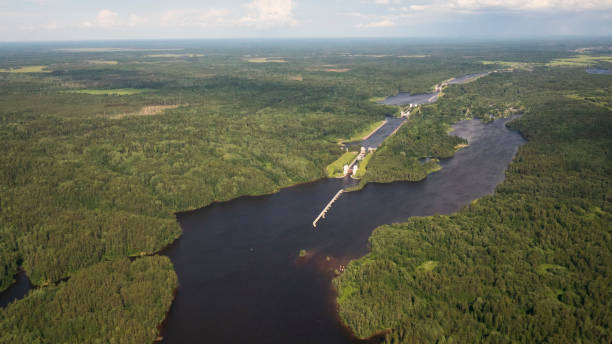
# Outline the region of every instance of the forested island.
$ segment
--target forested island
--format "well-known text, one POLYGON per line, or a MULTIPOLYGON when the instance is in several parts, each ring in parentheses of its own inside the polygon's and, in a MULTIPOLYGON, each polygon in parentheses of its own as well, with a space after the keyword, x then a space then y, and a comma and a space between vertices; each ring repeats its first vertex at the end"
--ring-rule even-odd
POLYGON ((440 168, 439 159, 450 158, 467 141, 447 134, 453 122, 475 118, 485 122, 521 113, 510 125, 528 140, 507 170, 507 178, 492 195, 479 199, 454 215, 414 218, 372 230, 371 253, 351 263, 333 280, 340 318, 359 339, 383 332, 386 343, 439 342, 576 342, 609 343, 612 339, 612 264, 611 217, 612 77, 585 72, 587 68, 612 70, 610 51, 580 48, 602 46, 611 42, 588 41, 512 43, 489 42, 439 43, 364 39, 307 41, 176 41, 33 44, 3 44, 0 52, 0 292, 7 290, 21 268, 34 286, 28 295, 0 309, 0 343, 111 342, 144 343, 159 339, 164 319, 180 282, 163 250, 182 236, 175 214, 246 196, 269 194, 290 186, 330 177, 338 169, 332 164, 346 153, 340 144, 364 136, 388 116, 399 116, 405 107, 376 104, 377 100, 402 92, 425 93, 441 82, 460 75, 497 71, 465 84, 448 85, 436 103, 421 106, 369 159, 360 184, 418 181, 440 168))

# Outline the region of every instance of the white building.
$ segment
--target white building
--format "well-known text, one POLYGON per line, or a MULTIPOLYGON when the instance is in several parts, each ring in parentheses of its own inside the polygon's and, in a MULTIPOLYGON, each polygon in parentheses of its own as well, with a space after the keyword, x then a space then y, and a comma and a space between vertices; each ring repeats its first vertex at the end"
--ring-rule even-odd
POLYGON ((343 174, 346 176, 348 173, 349 167, 346 163, 343 168, 343 174))

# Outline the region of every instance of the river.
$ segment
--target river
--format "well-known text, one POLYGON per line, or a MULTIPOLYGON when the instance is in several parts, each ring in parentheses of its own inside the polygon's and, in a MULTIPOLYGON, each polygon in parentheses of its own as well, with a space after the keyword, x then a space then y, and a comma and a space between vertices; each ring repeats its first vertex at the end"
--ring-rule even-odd
MULTIPOLYGON (((315 230, 311 222, 338 190, 357 184, 353 179, 328 179, 284 189, 275 194, 257 197, 244 197, 224 203, 217 203, 195 211, 176 215, 183 230, 183 236, 163 252, 170 257, 178 274, 180 287, 164 325, 163 334, 165 343, 213 342, 218 343, 360 343, 338 320, 332 281, 335 269, 368 253, 368 239, 373 229, 380 225, 403 221, 410 217, 453 213, 475 199, 491 193, 504 178, 504 172, 521 144, 525 142, 519 133, 507 129, 505 125, 510 119, 500 119, 486 125, 476 120, 463 121, 454 125, 452 134, 466 138, 470 146, 457 152, 454 157, 440 161, 442 169, 418 183, 400 182, 388 184, 369 184, 363 190, 343 194, 315 230), (301 249, 308 251, 304 258, 298 257, 301 249)), ((28 277, 21 271, 14 285, 0 295, 0 307, 25 296, 30 288, 28 277)), ((411 96, 401 93, 389 99, 398 104, 432 102, 432 94, 411 96)), ((374 137, 372 144, 380 144, 381 135, 374 137)), ((398 120, 387 128, 401 124, 398 120)))
POLYGON ((506 128, 507 119, 500 119, 488 124, 473 120, 456 123, 452 134, 467 138, 469 146, 457 152, 453 158, 441 161, 442 169, 419 183, 370 184, 360 191, 343 194, 315 230, 311 222, 339 189, 354 184, 351 179, 328 179, 284 189, 273 195, 240 198, 226 203, 218 203, 193 212, 180 214, 178 218, 183 229, 183 236, 164 252, 172 259, 179 278, 180 287, 167 319, 163 333, 165 343, 213 342, 224 343, 347 343, 358 342, 338 319, 331 282, 336 268, 368 253, 368 237, 376 226, 405 220, 412 216, 453 213, 475 199, 491 193, 504 178, 504 172, 519 147, 524 141, 520 134, 506 128), (308 250, 305 258, 299 258, 300 249, 308 250))
POLYGON ((29 278, 23 270, 20 270, 15 277, 15 282, 9 288, 4 291, 0 293, 0 309, 6 306, 13 301, 21 299, 27 295, 31 287, 29 278))

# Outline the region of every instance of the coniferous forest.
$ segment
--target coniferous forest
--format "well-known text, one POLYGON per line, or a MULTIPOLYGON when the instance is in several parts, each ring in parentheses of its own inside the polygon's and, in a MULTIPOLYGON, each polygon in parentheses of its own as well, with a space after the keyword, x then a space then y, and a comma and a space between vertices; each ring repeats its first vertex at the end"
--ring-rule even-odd
POLYGON ((609 343, 612 339, 612 259, 611 216, 612 76, 585 73, 586 68, 612 69, 605 51, 575 50, 603 42, 573 41, 522 44, 497 42, 453 44, 365 40, 305 42, 265 41, 255 43, 213 41, 155 42, 156 47, 180 49, 180 54, 156 54, 143 42, 114 42, 126 49, 106 49, 102 41, 82 50, 72 46, 4 44, 0 50, 0 293, 10 287, 19 268, 25 272, 34 286, 27 296, 0 309, 0 343, 143 343, 155 341, 179 283, 170 260, 160 252, 182 235, 174 213, 200 208, 221 201, 276 192, 282 188, 328 177, 326 168, 345 153, 340 144, 390 116, 398 116, 403 107, 376 104, 376 100, 401 92, 429 92, 435 84, 456 76, 487 71, 492 73, 469 83, 446 87, 437 103, 420 106, 396 134, 388 139, 372 156, 360 183, 416 181, 439 169, 436 159, 449 158, 467 141, 447 134, 451 124, 463 119, 477 118, 486 121, 519 113, 523 115, 508 124, 527 138, 494 194, 475 201, 456 214, 417 218, 373 229, 370 254, 353 262, 333 281, 341 320, 361 339, 383 332, 388 343, 541 342, 609 343))

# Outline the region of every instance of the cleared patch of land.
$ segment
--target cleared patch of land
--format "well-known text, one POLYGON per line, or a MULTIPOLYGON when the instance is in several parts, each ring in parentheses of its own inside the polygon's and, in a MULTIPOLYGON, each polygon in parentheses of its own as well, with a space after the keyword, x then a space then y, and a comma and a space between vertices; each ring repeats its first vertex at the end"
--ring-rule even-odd
POLYGON ((328 72, 332 72, 343 73, 347 72, 351 70, 350 68, 328 68, 323 71, 328 72))
POLYGON ((142 89, 125 88, 121 89, 93 89, 71 90, 62 91, 65 93, 76 93, 80 94, 99 95, 132 95, 147 92, 152 90, 148 89, 142 89))
POLYGON ((420 265, 417 268, 416 266, 416 271, 428 272, 433 271, 433 269, 440 263, 436 261, 426 261, 420 265))
POLYGON ((287 61, 282 58, 264 57, 260 58, 249 58, 247 61, 251 63, 286 63, 287 61))
POLYGON ((303 81, 303 76, 301 75, 296 75, 294 76, 289 76, 289 80, 296 81, 303 81))
POLYGON ((608 90, 603 89, 595 94, 589 95, 569 94, 565 95, 566 98, 588 102, 593 105, 605 108, 610 111, 612 111, 612 97, 608 90))
POLYGON ((357 156, 358 152, 345 152, 342 156, 332 163, 326 167, 326 170, 328 177, 341 177, 343 174, 343 166, 349 163, 357 156))
POLYGON ((0 69, 0 72, 11 73, 49 73, 52 71, 50 70, 44 70, 49 66, 25 66, 23 67, 16 68, 10 69, 0 69))
POLYGON ((104 60, 88 60, 86 61, 88 64, 99 65, 117 65, 118 63, 118 61, 104 60))
POLYGON ((536 270, 538 274, 542 275, 548 273, 552 270, 566 270, 566 268, 562 266, 553 264, 549 264, 545 263, 546 264, 541 264, 537 266, 536 270))
POLYGON ((184 49, 174 49, 176 48, 168 49, 148 49, 128 48, 124 48, 102 47, 97 48, 63 48, 55 49, 56 51, 71 52, 79 53, 102 52, 129 52, 150 51, 179 51, 184 49))
POLYGON ((405 55, 397 56, 400 58, 424 58, 432 56, 430 55, 421 55, 416 54, 412 55, 405 55))
POLYGON ((536 65, 535 63, 517 62, 511 61, 481 61, 482 64, 487 65, 499 65, 507 68, 523 70, 532 71, 533 69, 536 65))
POLYGON ((612 56, 598 56, 582 55, 578 55, 570 58, 555 59, 545 65, 552 67, 564 66, 571 67, 585 67, 593 65, 599 62, 612 62, 612 56))
POLYGON ((169 53, 167 54, 153 54, 147 55, 144 57, 155 58, 182 58, 189 57, 187 58, 199 57, 203 57, 206 55, 202 54, 173 54, 169 53))
POLYGON ((586 67, 594 65, 601 62, 605 62, 612 63, 612 56, 601 56, 579 55, 576 56, 565 58, 554 59, 547 63, 531 63, 507 61, 481 61, 482 64, 487 65, 491 65, 493 64, 502 66, 507 68, 523 70, 533 71, 533 68, 538 66, 557 67, 586 67))
POLYGON ((163 114, 166 110, 171 109, 177 108, 181 105, 175 104, 173 105, 153 105, 142 107, 141 111, 130 113, 125 113, 111 116, 110 118, 115 119, 120 119, 125 117, 138 116, 149 116, 163 114))
POLYGON ((369 57, 378 58, 389 57, 393 55, 377 54, 356 54, 354 55, 350 55, 348 56, 363 57, 369 57))

